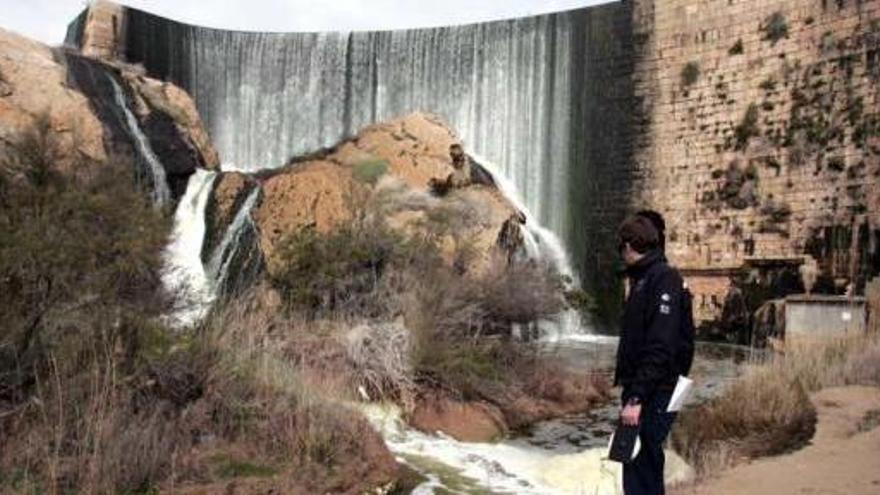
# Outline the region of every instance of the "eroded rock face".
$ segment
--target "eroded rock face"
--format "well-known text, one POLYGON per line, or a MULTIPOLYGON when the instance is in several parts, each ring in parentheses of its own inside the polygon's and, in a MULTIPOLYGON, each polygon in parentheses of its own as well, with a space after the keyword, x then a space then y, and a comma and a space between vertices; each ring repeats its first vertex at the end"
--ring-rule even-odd
POLYGON ((220 163, 219 157, 202 123, 194 103, 187 93, 175 85, 123 71, 123 78, 132 92, 135 102, 135 109, 142 127, 149 137, 153 149, 162 161, 168 175, 169 184, 177 198, 185 191, 187 179, 196 168, 217 169, 220 163))
POLYGON ((278 261, 273 258, 277 245, 284 237, 305 227, 311 227, 324 234, 351 217, 353 207, 351 193, 360 183, 356 176, 361 168, 382 162, 388 171, 376 187, 397 187, 412 205, 397 207, 388 220, 392 227, 403 230, 412 229, 429 209, 445 208, 462 219, 462 228, 442 243, 450 263, 457 236, 467 238, 479 254, 468 269, 479 270, 490 260, 505 221, 519 212, 494 186, 475 184, 452 190, 442 196, 430 195, 431 182, 446 180, 454 171, 449 152, 451 145, 459 142, 454 132, 433 116, 419 113, 366 128, 354 138, 322 153, 294 160, 289 166, 262 180, 264 198, 254 217, 261 229, 261 245, 271 272, 278 261), (396 186, 388 181, 397 181, 396 186))
POLYGON ((498 440, 507 434, 507 427, 502 413, 498 408, 488 403, 475 401, 463 402, 440 396, 425 397, 418 403, 409 420, 410 425, 421 431, 431 434, 442 432, 460 441, 469 442, 490 442, 498 440))
POLYGON ((173 85, 146 78, 125 67, 111 65, 58 49, 53 49, 0 28, 0 152, 6 146, 14 146, 44 113, 50 122, 51 140, 59 157, 59 167, 63 170, 76 162, 107 163, 111 155, 135 156, 136 152, 115 100, 109 77, 114 77, 122 85, 140 126, 166 171, 166 177, 174 197, 182 196, 188 178, 197 167, 217 168, 219 159, 203 127, 194 103, 186 93, 173 85))
POLYGON ((48 47, 0 28, 0 96, 0 153, 8 147, 16 145, 24 134, 33 127, 41 114, 47 115, 53 135, 52 140, 62 158, 58 165, 63 170, 71 165, 76 157, 83 157, 93 161, 103 162, 108 160, 104 145, 105 130, 101 122, 94 113, 87 98, 68 85, 66 68, 58 61, 58 54, 48 47))

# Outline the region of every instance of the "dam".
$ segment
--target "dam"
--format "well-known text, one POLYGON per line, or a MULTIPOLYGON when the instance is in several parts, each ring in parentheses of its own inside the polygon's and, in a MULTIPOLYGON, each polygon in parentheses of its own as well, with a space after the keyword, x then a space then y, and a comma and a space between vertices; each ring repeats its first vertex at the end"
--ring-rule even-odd
POLYGON ((456 129, 468 150, 496 164, 537 220, 561 239, 583 284, 596 298, 600 325, 613 329, 623 292, 615 271, 615 227, 627 212, 650 207, 666 216, 669 259, 683 272, 694 295, 697 324, 721 327, 727 299, 744 289, 742 279, 757 275, 753 312, 765 301, 801 291, 797 284, 785 284, 810 257, 818 263, 821 293, 842 295, 850 284, 858 296, 880 271, 880 112, 877 108, 880 1, 630 0, 539 16, 438 28, 367 32, 271 33, 228 31, 189 25, 101 1, 93 5, 70 24, 67 43, 89 55, 142 66, 148 75, 179 84, 192 95, 227 169, 250 171, 282 166, 294 157, 333 145, 367 125, 416 111, 434 113, 456 129))
MULTIPOLYGON (((578 272, 584 271, 590 223, 581 216, 600 195, 599 168, 620 154, 631 112, 609 108, 624 101, 631 57, 622 56, 629 46, 629 10, 618 3, 546 15, 451 27, 375 32, 271 33, 226 31, 183 24, 134 9, 118 7, 111 18, 114 57, 143 66, 150 76, 176 83, 191 94, 227 169, 250 172, 283 166, 293 157, 331 146, 371 124, 419 111, 434 113, 456 129, 468 150, 498 164, 501 173, 514 184, 525 204, 539 222, 562 239, 578 272)), ((101 9, 93 7, 71 24, 68 35, 69 45, 85 45, 101 9)))

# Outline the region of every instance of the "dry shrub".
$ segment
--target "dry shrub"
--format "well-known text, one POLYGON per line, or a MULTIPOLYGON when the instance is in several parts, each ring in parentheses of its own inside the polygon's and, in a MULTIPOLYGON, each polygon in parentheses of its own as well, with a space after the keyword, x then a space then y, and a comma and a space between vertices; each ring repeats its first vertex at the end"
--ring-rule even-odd
POLYGON ((273 277, 273 286, 280 292, 289 316, 299 315, 309 322, 331 321, 356 327, 345 339, 350 377, 374 399, 392 399, 409 407, 416 384, 444 388, 457 395, 477 396, 482 383, 510 382, 513 369, 532 359, 523 355, 528 349, 508 343, 513 327, 553 317, 565 307, 563 279, 548 266, 538 262, 520 262, 510 265, 499 256, 483 274, 468 274, 464 269, 473 255, 468 235, 484 221, 479 208, 454 194, 441 199, 408 190, 395 181, 383 177, 373 188, 355 187, 350 194, 351 220, 327 235, 308 230, 291 234, 282 244, 280 269, 273 277), (385 219, 403 210, 422 213, 405 231, 390 228, 385 219))
POLYGON ((700 407, 682 413, 672 435, 674 447, 703 475, 709 475, 744 457, 750 458, 777 454, 801 447, 813 434, 816 420, 815 411, 808 394, 823 388, 855 384, 880 384, 880 340, 872 336, 828 339, 818 342, 788 342, 784 355, 772 355, 769 362, 749 369, 744 377, 735 383, 720 397, 700 407))
POLYGON ((845 364, 844 374, 848 384, 859 384, 880 386, 880 340, 875 339, 862 349, 849 355, 845 364))
POLYGON ((377 433, 370 428, 365 419, 338 401, 347 397, 344 390, 335 390, 332 383, 311 383, 303 377, 307 371, 298 360, 289 358, 287 347, 293 342, 299 342, 295 333, 307 331, 302 322, 273 316, 252 302, 240 301, 231 304, 213 316, 202 337, 201 353, 216 356, 216 361, 209 374, 202 406, 205 418, 224 418, 220 433, 225 439, 249 450, 265 465, 278 467, 304 487, 319 492, 347 491, 371 486, 379 481, 386 481, 394 462, 377 433))
POLYGON ((737 457, 754 457, 777 454, 799 445, 813 434, 815 423, 815 411, 803 386, 798 382, 791 383, 784 377, 767 370, 755 370, 734 385, 721 398, 698 410, 682 414, 673 435, 673 443, 677 451, 683 454, 699 473, 706 474, 711 467, 717 469, 724 458, 737 457))
POLYGON ((518 263, 509 266, 505 263, 495 262, 479 280, 480 301, 490 320, 510 324, 526 324, 559 314, 565 307, 561 278, 547 264, 534 262, 518 263))
POLYGON ((389 323, 363 323, 352 328, 345 337, 347 355, 354 370, 353 383, 371 399, 390 399, 402 404, 408 409, 412 407, 416 386, 410 358, 411 341, 410 333, 400 321, 389 323))

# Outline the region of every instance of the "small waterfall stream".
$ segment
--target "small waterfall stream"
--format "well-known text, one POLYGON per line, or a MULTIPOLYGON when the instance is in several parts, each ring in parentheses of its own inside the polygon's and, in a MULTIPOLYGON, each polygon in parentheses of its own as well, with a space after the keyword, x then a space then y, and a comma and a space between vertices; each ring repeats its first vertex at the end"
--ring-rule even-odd
POLYGON ((256 204, 262 189, 257 185, 248 196, 236 214, 232 222, 227 229, 220 243, 215 249, 207 265, 208 274, 215 294, 219 294, 227 284, 230 276, 229 269, 241 247, 244 238, 248 230, 255 231, 256 227, 251 216, 251 212, 256 204))
MULTIPOLYGON (((472 155, 475 161, 490 174, 502 193, 526 218, 524 233, 525 254, 529 259, 544 260, 575 287, 580 280, 570 262, 568 254, 562 242, 554 232, 542 226, 520 199, 516 186, 490 161, 477 155, 472 155)), ((551 341, 588 336, 592 333, 576 310, 568 309, 552 320, 539 322, 538 326, 542 339, 551 341)))
POLYGON ((124 114, 127 129, 137 149, 138 154, 145 165, 144 169, 147 174, 152 185, 152 197, 154 204, 160 207, 168 203, 172 197, 167 181, 165 169, 149 143, 149 138, 143 133, 138 120, 131 109, 124 91, 113 75, 107 71, 107 76, 113 88, 115 103, 124 114))

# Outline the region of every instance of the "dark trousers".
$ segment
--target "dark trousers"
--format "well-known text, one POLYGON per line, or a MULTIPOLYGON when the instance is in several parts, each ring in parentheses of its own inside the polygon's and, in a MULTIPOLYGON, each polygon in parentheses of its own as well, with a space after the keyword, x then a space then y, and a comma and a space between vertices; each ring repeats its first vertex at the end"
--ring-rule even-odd
POLYGON ((638 456, 631 462, 623 465, 623 485, 625 495, 665 495, 664 478, 664 470, 665 456, 663 450, 663 444, 669 433, 672 425, 676 417, 676 413, 667 413, 666 410, 672 393, 660 391, 642 406, 639 433, 641 446, 638 456))

